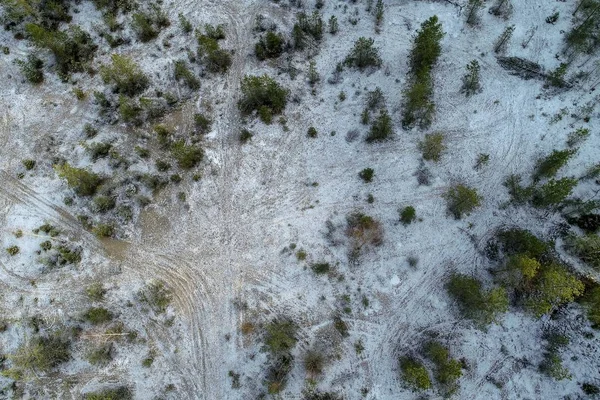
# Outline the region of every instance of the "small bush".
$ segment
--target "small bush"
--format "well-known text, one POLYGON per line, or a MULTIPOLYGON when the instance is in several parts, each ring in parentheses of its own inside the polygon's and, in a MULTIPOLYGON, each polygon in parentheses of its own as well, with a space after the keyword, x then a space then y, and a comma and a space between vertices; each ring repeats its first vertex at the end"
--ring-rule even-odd
POLYGON ((96 161, 101 158, 107 157, 113 146, 109 143, 93 143, 85 146, 86 151, 90 156, 91 160, 95 162, 96 161))
POLYGON ((322 373, 325 360, 321 352, 319 352, 314 350, 310 350, 305 354, 303 362, 305 369, 309 374, 314 375, 318 375, 322 373))
POLYGON ((463 85, 461 91, 468 97, 481 92, 480 75, 480 66, 477 60, 473 60, 466 66, 467 72, 463 77, 463 85))
POLYGON ((374 40, 371 38, 360 37, 355 43, 353 48, 350 53, 346 58, 344 62, 346 66, 355 67, 362 71, 368 67, 379 67, 382 63, 381 57, 379 55, 379 49, 374 47, 374 40))
POLYGON ((241 83, 242 98, 239 103, 239 107, 242 112, 246 114, 264 109, 275 115, 282 113, 285 108, 289 91, 281 86, 273 79, 266 75, 261 76, 245 76, 241 83))
POLYGON ((112 343, 109 343, 102 345, 95 349, 91 351, 87 354, 86 358, 90 364, 98 366, 104 366, 108 364, 113 359, 114 355, 114 347, 112 343))
POLYGON ((481 283, 476 279, 464 275, 456 274, 451 277, 447 287, 449 294, 458 301, 461 312, 464 317, 486 325, 494 321, 498 315, 507 311, 509 303, 505 288, 500 288, 492 289, 486 292, 482 290, 481 283))
POLYGON ((245 129, 243 129, 240 134, 240 142, 245 143, 247 143, 253 136, 253 135, 249 130, 245 129))
POLYGON ((27 170, 31 170, 35 167, 36 163, 36 161, 31 159, 25 159, 21 162, 25 169, 27 170))
POLYGON ((317 136, 317 132, 316 128, 312 127, 309 127, 307 132, 307 136, 311 138, 316 138, 317 136))
POLYGON ((400 360, 400 367, 402 378, 410 387, 419 390, 426 390, 431 388, 432 386, 431 380, 428 372, 425 366, 421 362, 409 357, 402 357, 400 360))
POLYGON ((534 174, 534 180, 538 180, 542 178, 550 178, 555 176, 560 168, 562 168, 576 152, 576 150, 564 150, 560 151, 554 150, 551 154, 546 157, 539 160, 536 166, 534 174))
POLYGON ((18 246, 14 245, 15 246, 11 246, 7 248, 6 249, 7 253, 11 256, 15 256, 16 255, 20 252, 20 248, 18 246))
POLYGON ((144 289, 140 295, 142 301, 146 303, 152 308, 154 312, 159 314, 165 312, 167 308, 170 304, 172 300, 172 294, 170 290, 165 286, 164 282, 156 280, 152 282, 144 289))
POLYGON ((270 353, 275 355, 289 353, 294 347, 297 341, 296 335, 297 327, 292 321, 286 320, 274 320, 265 327, 266 331, 265 344, 270 353))
POLYGON ((478 194, 476 190, 467 186, 461 184, 457 184, 449 189, 443 196, 446 200, 448 210, 456 219, 460 219, 463 215, 468 214, 476 208, 480 206, 482 198, 478 194))
POLYGON ((220 48, 218 40, 208 34, 201 34, 197 36, 198 42, 198 57, 210 72, 218 72, 223 73, 228 70, 232 63, 231 54, 227 51, 220 48))
POLYGON ((330 264, 328 263, 316 263, 311 265, 311 267, 312 271, 316 274, 327 274, 330 270, 330 264))
POLYGON ((320 42, 323 36, 323 21, 318 11, 314 11, 312 15, 308 15, 302 12, 297 15, 297 21, 294 25, 292 31, 293 44, 296 49, 301 50, 305 48, 311 41, 320 42))
POLYGON ((377 141, 382 141, 388 139, 393 133, 393 129, 392 122, 391 118, 388 113, 384 108, 380 113, 380 114, 373 122, 369 133, 365 140, 369 143, 377 141))
POLYGON ((368 183, 372 181, 374 174, 374 170, 371 168, 365 168, 358 174, 361 179, 365 182, 368 183))
POLYGON ((147 42, 157 37, 162 29, 170 25, 170 22, 162 10, 154 4, 150 12, 139 12, 132 15, 132 27, 139 40, 143 42, 147 42))
POLYGON ((93 301, 102 301, 104 298, 105 293, 106 295, 106 289, 104 289, 101 283, 97 282, 86 287, 85 292, 89 299, 93 301))
POLYGON ((44 64, 43 61, 33 54, 29 54, 26 61, 19 60, 15 61, 20 68, 21 72, 30 83, 35 84, 41 84, 44 80, 43 68, 44 64))
POLYGON ((261 60, 269 59, 278 57, 282 54, 284 47, 284 40, 283 35, 270 31, 260 38, 258 43, 255 46, 255 53, 258 59, 261 60))
POLYGON ((368 244, 378 246, 383 243, 383 230, 380 223, 370 216, 360 213, 352 213, 347 218, 347 224, 346 233, 348 237, 352 239, 353 249, 359 249, 368 244))
POLYGON ((433 361, 436 366, 435 377, 438 382, 447 387, 451 388, 456 385, 456 380, 462 376, 462 369, 459 361, 451 358, 450 355, 449 350, 438 342, 433 341, 428 343, 424 347, 425 353, 429 359, 433 361))
POLYGON ((201 162, 204 156, 204 152, 201 148, 194 145, 186 145, 183 139, 172 144, 171 149, 172 156, 175 158, 180 168, 186 169, 190 169, 196 166, 200 162, 201 162))
POLYGON ((72 167, 67 163, 55 166, 55 170, 57 171, 59 176, 67 181, 68 186, 72 188, 78 196, 92 196, 96 191, 96 190, 103 180, 99 175, 80 168, 72 167))
POLYGON ((198 78, 194 74, 194 73, 187 68, 185 61, 181 60, 176 60, 174 66, 174 74, 175 80, 180 81, 178 80, 183 80, 188 87, 192 90, 196 90, 200 88, 200 82, 198 78))
POLYGON ((133 394, 129 388, 122 386, 122 387, 107 389, 97 392, 89 393, 85 395, 85 400, 133 400, 133 394))
POLYGON ((109 196, 96 196, 93 201, 94 209, 95 211, 99 212, 104 213, 114 208, 116 203, 115 202, 114 198, 109 196))
POLYGON ((93 227, 92 231, 97 237, 104 238, 111 237, 113 236, 115 232, 115 228, 112 224, 100 223, 93 227))
POLYGON ((345 337, 349 336, 348 329, 349 331, 347 324, 339 315, 334 317, 333 321, 335 329, 340 333, 342 337, 345 337))
POLYGON ((32 338, 26 343, 20 346, 17 350, 15 354, 10 357, 13 365, 11 369, 17 376, 27 374, 35 374, 39 372, 47 373, 70 359, 70 342, 59 333, 55 333, 48 336, 36 336, 32 338))
POLYGON ((107 84, 111 83, 115 85, 117 92, 130 96, 134 96, 143 92, 149 85, 149 79, 132 59, 118 54, 111 55, 112 65, 105 65, 100 67, 100 73, 105 83, 107 84))
POLYGON ((531 201, 534 206, 540 208, 544 208, 558 205, 566 199, 572 192, 578 181, 574 178, 563 178, 557 180, 551 179, 545 184, 539 187, 535 188, 531 201))
POLYGON ((113 316, 111 312, 104 308, 89 308, 83 316, 84 319, 94 325, 96 325, 108 322, 112 320, 113 316))
POLYGON ((569 134, 566 143, 568 147, 575 147, 581 144, 582 143, 589 137, 590 133, 589 129, 585 128, 580 128, 570 133, 569 134))
POLYGON ((416 220, 416 212, 414 207, 410 206, 405 206, 400 212, 400 220, 405 226, 410 224, 416 220))
POLYGON ((203 114, 196 113, 195 115, 194 113, 194 122, 197 132, 201 134, 206 134, 210 132, 213 121, 208 117, 203 114))
POLYGON ((443 142, 445 137, 442 133, 434 133, 430 134, 426 134, 424 140, 419 143, 419 149, 422 153, 424 159, 430 161, 438 162, 440 160, 442 152, 446 149, 446 147, 443 142))

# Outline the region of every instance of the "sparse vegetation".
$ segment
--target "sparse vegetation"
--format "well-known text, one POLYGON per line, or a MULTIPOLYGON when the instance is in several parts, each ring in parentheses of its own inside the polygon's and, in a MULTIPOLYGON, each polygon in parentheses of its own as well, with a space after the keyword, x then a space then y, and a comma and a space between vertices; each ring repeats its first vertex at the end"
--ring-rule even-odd
POLYGON ((273 79, 266 75, 261 76, 247 76, 242 80, 241 90, 243 96, 239 103, 239 107, 242 112, 248 114, 254 111, 258 111, 263 121, 267 120, 269 116, 281 114, 285 108, 289 91, 281 86, 273 79))
POLYGON ((423 155, 423 159, 430 161, 438 162, 441 158, 442 152, 447 148, 444 144, 444 134, 440 132, 435 133, 426 134, 424 140, 420 141, 418 146, 423 155))
POLYGON ((461 219, 463 215, 472 213, 471 212, 476 208, 480 206, 482 198, 475 189, 461 184, 457 184, 449 189, 443 196, 447 202, 448 211, 457 219, 461 219))
POLYGON ((149 85, 149 79, 135 62, 130 58, 116 54, 111 55, 112 65, 104 65, 100 67, 100 73, 105 84, 114 84, 117 92, 129 96, 134 96, 142 93, 149 85))
POLYGON ((400 212, 400 220, 405 226, 410 224, 416 220, 416 212, 414 207, 410 206, 405 206, 400 212))

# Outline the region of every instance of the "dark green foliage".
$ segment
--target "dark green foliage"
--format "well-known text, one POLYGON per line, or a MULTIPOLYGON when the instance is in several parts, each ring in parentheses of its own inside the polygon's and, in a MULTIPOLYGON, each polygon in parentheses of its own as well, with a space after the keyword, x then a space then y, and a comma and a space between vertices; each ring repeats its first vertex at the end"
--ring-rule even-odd
POLYGON ((115 229, 113 225, 108 223, 101 223, 92 228, 92 232, 97 236, 101 238, 105 238, 114 236, 115 230, 115 229))
POLYGON ((223 25, 217 25, 216 27, 210 24, 206 24, 205 27, 205 32, 206 36, 212 39, 217 40, 221 40, 226 38, 225 30, 223 25))
POLYGON ((103 300, 104 296, 106 293, 106 289, 104 289, 101 283, 97 282, 92 284, 87 287, 86 286, 85 292, 88 297, 93 301, 99 301, 103 300))
POLYGON ((116 204, 114 197, 101 195, 100 196, 96 196, 93 201, 94 210, 98 212, 104 213, 114 208, 116 204))
POLYGON ((330 34, 334 35, 338 32, 339 28, 339 24, 337 18, 337 17, 332 15, 328 21, 329 31, 330 34))
POLYGON ((100 158, 107 157, 112 147, 111 143, 102 143, 99 142, 85 145, 86 152, 90 155, 91 160, 95 162, 100 158))
POLYGON ((228 70, 232 63, 231 55, 228 51, 221 49, 217 39, 207 34, 200 34, 197 36, 198 42, 198 57, 210 72, 220 73, 224 73, 228 70))
MULTIPOLYGON (((473 60, 466 66, 467 72, 463 77, 463 85, 461 91, 468 97, 481 92, 480 75, 480 66, 477 60, 473 60)), ((481 1, 477 0, 475 1, 481 1)))
POLYGON ((297 21, 293 27, 292 32, 293 43, 295 48, 301 50, 305 48, 309 43, 311 39, 318 42, 322 39, 323 33, 323 21, 318 11, 314 11, 312 15, 308 15, 302 12, 298 14, 297 21))
POLYGON ((404 91, 405 102, 403 114, 402 125, 406 128, 418 123, 420 127, 426 128, 431 124, 435 110, 435 105, 431 99, 433 95, 433 83, 432 78, 428 69, 424 69, 415 75, 415 79, 408 89, 404 91))
POLYGON ((305 354, 303 362, 305 369, 309 374, 316 375, 322 373, 325 361, 324 357, 322 353, 314 350, 310 350, 305 354))
POLYGON ((64 31, 50 31, 36 24, 26 24, 26 30, 32 42, 39 47, 46 48, 52 52, 55 58, 58 72, 63 79, 73 72, 81 72, 92 59, 96 51, 97 47, 88 33, 84 31, 76 25, 70 26, 68 30, 64 31))
POLYGON ((345 321, 338 315, 334 317, 333 321, 335 329, 340 333, 342 337, 346 337, 349 336, 348 329, 348 327, 345 321))
POLYGON ((350 53, 345 59, 344 64, 351 67, 355 67, 362 71, 368 67, 379 67, 382 62, 381 58, 379 55, 379 50, 374 45, 374 39, 370 38, 360 37, 355 43, 353 48, 350 53))
POLYGON ((547 252, 549 248, 547 244, 528 231, 520 229, 511 229, 498 232, 497 237, 498 240, 502 246, 503 251, 508 255, 515 255, 517 254, 526 255, 531 258, 539 259, 547 252))
POLYGON ((112 320, 113 316, 111 312, 104 308, 90 308, 84 313, 83 317, 84 319, 94 325, 96 325, 108 322, 112 320))
POLYGON ((456 381, 462 376, 462 369, 459 361, 451 358, 450 355, 449 350, 438 342, 433 341, 427 343, 424 347, 425 354, 436 366, 435 377, 437 381, 448 388, 453 391, 456 385, 456 381))
POLYGON ((598 40, 600 36, 600 3, 594 0, 582 0, 574 13, 575 17, 573 27, 566 35, 565 38, 568 49, 575 53, 584 53, 591 54, 597 49, 600 44, 598 40))
POLYGON ((40 232, 40 231, 50 236, 51 237, 55 237, 59 235, 60 234, 60 230, 51 224, 46 223, 37 228, 37 230, 34 230, 34 233, 40 232))
POLYGON ((594 396, 600 394, 600 388, 596 385, 589 383, 585 383, 581 384, 582 390, 584 393, 590 396, 594 396))
POLYGON ((546 23, 552 24, 553 25, 558 21, 560 13, 559 12, 555 12, 555 13, 550 16, 549 16, 545 19, 546 23))
POLYGON ((400 360, 400 367, 402 379, 412 388, 418 390, 426 390, 432 388, 432 383, 426 368, 422 363, 415 359, 408 357, 402 357, 400 360))
POLYGON ((589 129, 585 128, 580 128, 570 133, 569 134, 566 143, 568 147, 575 147, 579 145, 583 142, 589 137, 590 133, 589 129))
POLYGON ((97 392, 89 393, 85 395, 85 400, 133 400, 133 394, 129 388, 122 386, 115 388, 107 389, 97 392))
POLYGON ((521 181, 522 179, 520 175, 512 174, 506 178, 503 184, 507 188, 509 193, 511 197, 511 202, 517 205, 526 203, 532 199, 534 187, 525 187, 521 186, 521 181))
POLYGON ((448 210, 456 219, 460 219, 463 215, 468 214, 481 205, 482 197, 478 195, 476 190, 465 185, 457 184, 449 189, 443 196, 446 200, 448 210))
POLYGON ((170 22, 162 10, 156 5, 152 5, 150 12, 139 12, 132 15, 132 27, 138 38, 141 42, 147 42, 157 37, 161 30, 162 29, 170 25, 170 22))
POLYGON ((22 376, 28 374, 35 374, 40 372, 47 373, 70 359, 70 343, 61 333, 55 333, 48 336, 33 336, 27 343, 23 344, 19 347, 14 355, 10 356, 12 363, 11 373, 15 375, 22 376))
POLYGON ((583 214, 576 218, 569 218, 568 222, 577 226, 581 229, 588 233, 594 233, 600 230, 600 214, 595 214, 589 213, 591 214, 583 214))
POLYGON ((359 173, 359 177, 365 182, 371 182, 374 175, 374 170, 371 168, 365 168, 359 173))
POLYGON ((576 178, 563 178, 557 180, 551 179, 545 184, 539 187, 535 188, 532 199, 532 203, 535 207, 544 208, 557 205, 565 200, 572 192, 572 191, 578 182, 576 178))
POLYGON ((101 345, 88 353, 86 357, 90 364, 100 366, 104 366, 108 364, 113 359, 114 355, 114 347, 112 343, 108 343, 101 345))
POLYGON ((41 243, 40 244, 40 248, 44 251, 48 251, 52 249, 52 242, 48 240, 41 243))
POLYGON ((550 312, 557 307, 563 304, 574 301, 574 299, 582 295, 584 291, 584 285, 562 265, 556 263, 552 263, 548 265, 543 265, 535 281, 535 287, 529 294, 526 303, 527 308, 533 312, 536 316, 541 316, 550 312))
POLYGON ((130 58, 116 54, 111 55, 112 65, 105 65, 100 67, 100 71, 103 81, 108 84, 111 83, 115 85, 117 92, 130 96, 134 96, 143 92, 149 86, 149 79, 134 61, 130 58))
POLYGON ((15 245, 13 246, 9 246, 11 247, 6 248, 7 253, 11 256, 13 256, 17 255, 20 251, 19 247, 15 245))
POLYGON ((274 355, 290 353, 297 341, 296 335, 297 327, 292 321, 286 320, 281 320, 275 319, 265 327, 266 331, 265 344, 270 353, 274 355))
POLYGON ((304 396, 303 400, 344 400, 344 398, 336 393, 332 392, 323 392, 312 390, 310 390, 310 391, 304 394, 304 396))
POLYGON ((580 258, 584 262, 588 264, 595 269, 600 270, 600 236, 592 233, 582 236, 578 236, 572 235, 568 237, 565 244, 569 252, 580 258))
POLYGON ((118 107, 119 113, 123 122, 130 123, 134 125, 141 125, 142 121, 141 117, 142 109, 137 101, 128 97, 124 95, 119 95, 119 105, 118 107))
POLYGON ((400 212, 400 220, 405 226, 408 225, 416 220, 416 212, 414 207, 410 206, 405 206, 400 212))
POLYGON ((315 138, 316 138, 318 133, 317 132, 316 128, 312 127, 309 127, 307 133, 308 137, 315 138))
POLYGON ((164 172, 168 171, 171 167, 171 164, 163 160, 156 160, 155 163, 156 169, 160 172, 164 172))
POLYGON ((203 134, 210 132, 211 126, 213 121, 208 117, 203 114, 196 113, 195 115, 194 113, 194 124, 196 129, 198 133, 203 134))
POLYGON ((389 138, 393 133, 393 127, 391 118, 388 113, 386 109, 382 109, 379 116, 375 118, 372 124, 368 135, 365 140, 369 143, 377 141, 383 141, 389 138))
POLYGON ((200 162, 201 162, 204 156, 204 152, 201 148, 194 145, 186 145, 183 139, 172 144, 171 149, 171 154, 176 160, 180 168, 186 169, 190 169, 196 166, 200 162))
POLYGON ((193 27, 190 21, 184 17, 184 15, 180 13, 178 16, 181 28, 184 33, 187 34, 191 33, 193 29, 193 27))
POLYGON ((273 79, 267 75, 261 76, 245 76, 241 84, 242 98, 238 104, 241 111, 246 114, 250 114, 254 111, 266 110, 273 115, 281 114, 285 108, 289 91, 281 86, 273 79))
POLYGON ((31 159, 25 159, 21 162, 27 171, 31 170, 35 167, 36 163, 36 161, 31 159))
POLYGON ((155 313, 159 314, 165 312, 167 308, 170 304, 172 300, 172 294, 170 290, 165 286, 164 282, 156 280, 150 283, 140 294, 140 299, 151 307, 155 313))
POLYGON ((422 72, 429 71, 434 67, 441 52, 441 47, 440 42, 444 35, 441 23, 439 23, 437 16, 433 16, 422 23, 421 27, 416 36, 410 58, 410 64, 413 74, 418 75, 422 72))
POLYGON ((266 377, 266 382, 269 395, 270 394, 275 394, 279 393, 284 389, 287 382, 287 377, 292 368, 294 359, 293 355, 286 351, 284 352, 273 355, 272 363, 267 372, 266 377))
POLYGON ((561 150, 563 151, 554 150, 551 154, 539 160, 538 160, 533 177, 536 181, 542 178, 550 178, 555 176, 559 170, 559 169, 563 167, 576 152, 576 150, 561 150))
POLYGON ((561 349, 569 344, 569 339, 565 336, 553 332, 549 333, 545 333, 543 338, 547 340, 546 350, 544 353, 544 358, 539 367, 539 371, 557 380, 571 379, 571 376, 568 370, 562 365, 562 361, 559 353, 561 349))
POLYGON ((438 162, 441 158, 442 152, 447 148, 444 144, 444 134, 440 132, 435 133, 426 134, 424 140, 419 142, 418 147, 422 154, 424 159, 430 161, 438 162))
POLYGON ((500 53, 505 51, 514 31, 515 27, 514 25, 507 27, 499 37, 496 42, 494 49, 495 54, 496 53, 500 53))
POLYGON ((193 90, 196 90, 200 88, 200 82, 193 72, 188 69, 184 60, 177 60, 174 65, 174 74, 175 80, 180 81, 178 80, 183 80, 188 87, 193 90))
POLYGON ((565 77, 567 70, 569 64, 561 63, 556 69, 550 72, 547 76, 547 84, 551 86, 558 87, 558 88, 566 86, 565 77))
POLYGON ((260 38, 258 43, 256 43, 255 48, 255 53, 258 59, 261 60, 269 59, 278 57, 282 54, 284 47, 284 39, 282 35, 271 31, 268 31, 265 35, 260 38))
POLYGON ((91 196, 95 193, 97 188, 102 182, 102 178, 98 175, 85 169, 83 169, 72 167, 67 163, 55 166, 55 169, 60 177, 66 180, 68 185, 73 189, 78 196, 91 196))
POLYGON ((245 143, 247 143, 253 136, 253 135, 249 130, 245 129, 244 128, 240 134, 240 142, 245 143))
POLYGON ((481 283, 476 279, 465 275, 453 274, 447 285, 447 289, 449 293, 458 303, 462 314, 465 318, 473 320, 481 324, 486 325, 494 321, 498 315, 508 310, 508 298, 505 288, 498 288, 487 291, 483 291, 481 283))
POLYGON ((316 264, 312 264, 311 267, 312 271, 317 274, 327 274, 330 270, 330 264, 328 263, 314 263, 316 264))
POLYGON ((587 310, 587 315, 594 328, 600 328, 600 286, 594 285, 586 291, 582 301, 583 304, 587 310))
POLYGON ((476 25, 479 21, 479 17, 478 13, 480 9, 481 9, 483 5, 483 1, 481 0, 469 0, 466 12, 467 17, 466 20, 467 24, 471 25, 472 26, 476 25))
POLYGON ((33 84, 39 84, 43 82, 44 78, 42 69, 44 65, 43 61, 33 54, 28 54, 27 61, 17 60, 16 62, 19 66, 22 73, 29 82, 33 84))

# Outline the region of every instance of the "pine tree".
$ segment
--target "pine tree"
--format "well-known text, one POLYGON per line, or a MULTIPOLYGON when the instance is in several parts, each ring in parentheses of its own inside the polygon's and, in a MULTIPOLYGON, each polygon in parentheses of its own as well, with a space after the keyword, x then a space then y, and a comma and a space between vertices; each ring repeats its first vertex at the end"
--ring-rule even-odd
POLYGON ((360 37, 355 43, 352 50, 345 60, 345 65, 355 67, 362 71, 369 66, 378 67, 381 65, 382 61, 379 55, 379 49, 374 46, 374 39, 370 38, 360 37))
POLYGON ((468 97, 477 93, 481 92, 480 75, 480 66, 477 60, 473 60, 466 66, 467 72, 463 77, 463 85, 461 91, 468 97))
POLYGON ((331 16, 329 20, 329 33, 333 35, 334 35, 338 32, 339 28, 339 26, 338 21, 336 16, 331 16))
POLYGON ((379 33, 381 25, 383 21, 384 13, 384 8, 383 1, 381 0, 377 0, 377 2, 375 8, 375 29, 377 33, 379 33))
POLYGON ((534 181, 538 181, 542 178, 547 178, 554 177, 557 173, 569 160, 576 152, 576 148, 571 150, 555 150, 549 155, 539 160, 538 160, 533 177, 534 181))
POLYGON ((536 207, 543 208, 559 204, 567 198, 571 194, 573 189, 578 183, 577 179, 573 178, 564 178, 557 180, 553 179, 549 180, 546 184, 539 187, 534 190, 534 194, 532 200, 532 204, 536 207))
POLYGON ((466 20, 467 24, 472 26, 476 25, 479 21, 479 17, 478 13, 480 9, 481 9, 483 5, 482 0, 469 0, 468 5, 467 14, 467 18, 466 20))
POLYGON ((60 177, 66 180, 69 187, 73 188, 75 192, 78 196, 91 196, 95 193, 97 188, 102 182, 102 178, 98 175, 85 169, 77 168, 71 166, 67 163, 54 167, 60 177))
POLYGON ((100 67, 100 73, 104 83, 112 83, 115 85, 117 92, 130 96, 134 96, 143 92, 149 86, 149 79, 132 59, 118 54, 113 54, 111 57, 112 65, 104 65, 100 67))
POLYGON ((497 53, 504 52, 511 38, 514 31, 515 27, 514 25, 507 27, 497 40, 496 44, 494 48, 494 52, 497 53))
POLYGON ((418 73, 425 70, 430 71, 436 63, 438 58, 441 53, 441 47, 440 42, 445 34, 442 30, 442 25, 438 22, 438 17, 434 15, 423 23, 416 36, 410 58, 411 67, 413 74, 418 75, 418 73))
POLYGON ((468 214, 481 204, 482 197, 478 195, 476 190, 465 185, 457 184, 449 189, 443 196, 446 199, 449 212, 457 219, 460 219, 464 214, 468 214))
POLYGON ((583 283, 572 274, 568 272, 564 266, 557 264, 551 264, 542 268, 536 283, 534 291, 529 297, 526 306, 538 316, 548 313, 554 308, 562 304, 573 301, 577 297, 583 294, 585 288, 583 283))
POLYGON ((315 61, 311 60, 309 64, 308 77, 309 82, 311 86, 314 86, 320 79, 319 75, 316 69, 316 65, 315 61))

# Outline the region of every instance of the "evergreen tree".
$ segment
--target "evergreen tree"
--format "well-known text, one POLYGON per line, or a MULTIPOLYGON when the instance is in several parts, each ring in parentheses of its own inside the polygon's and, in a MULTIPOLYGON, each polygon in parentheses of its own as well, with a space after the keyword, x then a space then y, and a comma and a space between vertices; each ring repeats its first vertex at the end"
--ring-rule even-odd
POLYGON ((511 38, 514 31, 515 27, 514 25, 507 27, 497 40, 494 50, 495 53, 499 53, 505 51, 506 48, 511 38))
POLYGON ((480 75, 480 66, 477 60, 472 60, 466 67, 467 73, 463 77, 463 85, 461 91, 468 97, 477 93, 481 92, 480 75))
POLYGON ((457 219, 460 219, 464 214, 468 214, 481 204, 482 197, 478 195, 477 190, 461 184, 457 184, 449 189, 443 196, 446 199, 449 212, 457 219))
POLYGON ((483 4, 482 0, 469 0, 467 7, 467 18, 466 20, 467 24, 472 26, 476 25, 479 21, 479 17, 478 13, 482 7, 484 5, 483 4))
POLYGON ((532 203, 535 207, 542 208, 559 204, 563 201, 571 194, 573 189, 578 183, 577 179, 573 178, 563 178, 558 180, 552 179, 545 184, 535 189, 533 194, 532 203))
POLYGON ((464 317, 475 321, 484 325, 491 323, 497 318, 498 314, 505 313, 508 309, 508 297, 505 289, 500 287, 487 291, 483 291, 481 283, 476 279, 465 275, 455 274, 450 279, 447 285, 448 292, 452 297, 458 301, 461 312, 464 317))
POLYGON ((559 170, 559 169, 563 167, 576 152, 573 148, 572 150, 563 150, 561 151, 555 150, 549 155, 539 160, 538 160, 533 177, 535 181, 536 181, 542 178, 550 178, 555 176, 559 170))
POLYGON ((55 169, 60 177, 66 180, 69 187, 73 188, 76 194, 80 196, 91 196, 95 193, 97 188, 102 182, 102 178, 98 175, 87 170, 70 166, 67 162, 64 164, 55 166, 55 169))
POLYGON ((591 233, 583 236, 571 236, 566 240, 566 244, 569 251, 594 268, 600 271, 600 237, 596 234, 591 233))
POLYGON ((366 139, 367 142, 382 141, 388 139, 393 133, 393 127, 391 119, 386 109, 382 109, 379 116, 373 121, 370 131, 366 139))
POLYGON ((530 295, 526 303, 527 307, 538 316, 548 313, 554 308, 564 303, 571 302, 577 297, 583 294, 585 288, 583 283, 572 274, 568 272, 564 266, 555 263, 542 267, 535 284, 535 288, 530 295))
POLYGON ((441 52, 441 47, 440 42, 445 34, 442 30, 442 26, 438 19, 435 15, 422 23, 421 28, 417 33, 414 43, 410 58, 411 67, 413 74, 417 75, 424 70, 429 71, 434 67, 441 52))
POLYGON ((112 83, 115 85, 117 92, 130 96, 134 96, 143 92, 149 86, 149 79, 132 59, 118 54, 113 54, 111 57, 112 65, 104 65, 100 67, 100 73, 104 83, 112 83))
POLYGON ((260 38, 258 43, 255 46, 255 53, 258 59, 262 60, 279 57, 283 51, 284 41, 283 35, 270 31, 260 38))
POLYGON ((360 37, 355 43, 352 50, 345 60, 345 65, 355 67, 362 71, 369 66, 378 67, 381 65, 382 61, 379 55, 379 49, 374 46, 374 40, 371 38, 360 37))
POLYGON ((261 118, 264 118, 266 114, 276 115, 282 113, 285 108, 289 91, 281 86, 273 79, 267 75, 261 76, 248 76, 244 77, 241 84, 242 98, 239 102, 239 107, 242 112, 248 114, 254 111, 262 112, 261 118))
POLYGON ((336 16, 331 16, 328 23, 329 25, 329 33, 333 35, 334 35, 338 32, 339 28, 339 24, 336 16))
POLYGON ((408 357, 402 357, 400 360, 400 367, 402 379, 411 387, 418 390, 426 390, 432 387, 431 379, 427 370, 423 364, 415 359, 408 357))

